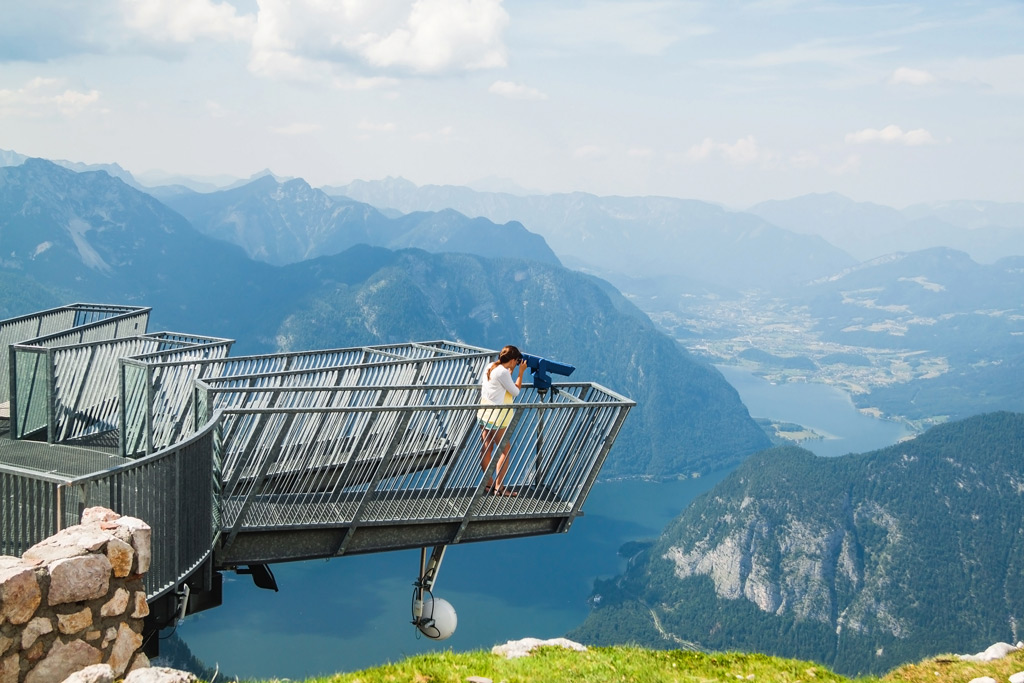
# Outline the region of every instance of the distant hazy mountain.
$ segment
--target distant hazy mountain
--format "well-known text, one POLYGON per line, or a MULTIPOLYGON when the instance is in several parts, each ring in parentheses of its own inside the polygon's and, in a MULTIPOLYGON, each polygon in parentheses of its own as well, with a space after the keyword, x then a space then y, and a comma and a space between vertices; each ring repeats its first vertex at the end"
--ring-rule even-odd
POLYGON ((972 230, 987 228, 1005 228, 1024 230, 1024 202, 1007 203, 962 200, 952 201, 934 202, 912 205, 901 212, 911 220, 931 217, 961 228, 972 230))
POLYGON ((560 267, 555 263, 359 246, 340 253, 278 267, 251 260, 237 247, 198 233, 183 217, 149 196, 102 172, 75 173, 43 160, 30 160, 19 166, 0 169, 0 310, 12 316, 75 300, 153 306, 152 329, 237 338, 235 354, 447 338, 494 348, 513 342, 529 351, 575 364, 577 378, 595 380, 638 401, 603 475, 684 476, 729 467, 768 444, 765 435, 750 418, 738 395, 715 369, 692 358, 607 283, 560 267))
POLYGON ((793 199, 765 201, 748 210, 781 227, 803 234, 820 236, 862 261, 899 251, 915 251, 927 248, 943 246, 965 251, 978 261, 991 262, 1008 255, 1024 255, 1024 204, 1001 204, 990 202, 947 202, 917 205, 901 211, 869 202, 856 202, 837 193, 804 195, 793 199))
POLYGON ((586 193, 522 196, 504 193, 486 193, 455 186, 416 186, 407 180, 390 178, 379 182, 357 181, 343 187, 324 188, 328 193, 341 195, 379 207, 388 207, 404 211, 434 211, 449 207, 470 216, 484 216, 496 222, 516 220, 543 237, 564 263, 613 280, 685 276, 690 281, 701 281, 705 286, 736 290, 788 286, 835 272, 856 262, 852 258, 819 237, 798 234, 777 227, 751 214, 731 212, 710 203, 662 197, 600 197, 586 193))
MULTIPOLYGON (((52 160, 53 163, 76 172, 103 171, 112 176, 120 179, 129 185, 137 188, 141 187, 131 174, 116 163, 108 164, 88 164, 63 160, 52 160)), ((0 150, 0 167, 15 166, 20 165, 31 158, 13 151, 0 150)))
POLYGON ((201 232, 242 247, 252 258, 276 265, 281 265, 342 251, 359 243, 396 249, 413 247, 435 252, 450 251, 492 256, 520 257, 555 264, 558 259, 540 236, 531 233, 515 222, 497 225, 486 219, 471 219, 452 210, 413 213, 395 218, 389 217, 367 204, 331 196, 299 179, 281 182, 269 174, 236 188, 201 194, 178 187, 166 190, 154 190, 153 194, 187 218, 201 232))
MULTIPOLYGON (((21 276, 73 296, 75 301, 111 301, 115 303, 153 305, 167 301, 176 309, 186 307, 195 298, 216 297, 218 293, 243 287, 248 278, 262 279, 260 264, 253 264, 238 248, 199 234, 187 221, 152 197, 134 189, 103 171, 77 173, 45 160, 30 159, 19 166, 0 168, 0 265, 5 273, 21 276)), ((196 324, 209 324, 208 320, 196 320, 196 324)))
POLYGON ((977 652, 997 641, 1018 642, 1024 613, 1024 593, 1018 588, 1024 564, 1024 457, 1024 414, 996 413, 937 427, 911 441, 867 454, 822 459, 795 447, 766 451, 749 459, 713 489, 696 500, 648 548, 625 548, 632 556, 624 576, 596 583, 593 614, 570 638, 596 644, 631 643, 672 649, 683 643, 712 650, 744 650, 819 661, 842 673, 883 672, 899 664, 946 652, 977 652))

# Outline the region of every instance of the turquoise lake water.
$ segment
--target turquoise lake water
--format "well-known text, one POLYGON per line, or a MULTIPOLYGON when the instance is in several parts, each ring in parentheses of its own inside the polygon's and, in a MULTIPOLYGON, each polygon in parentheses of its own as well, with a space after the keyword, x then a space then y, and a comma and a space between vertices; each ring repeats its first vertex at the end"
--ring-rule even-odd
MULTIPOLYGON (((224 606, 188 617, 176 630, 199 658, 230 676, 293 679, 365 668, 426 651, 488 649, 495 644, 526 637, 549 638, 561 636, 585 620, 594 578, 616 575, 624 568, 616 550, 627 541, 653 537, 698 494, 710 489, 727 474, 723 472, 699 479, 662 483, 631 481, 598 483, 584 506, 585 516, 576 521, 569 533, 524 539, 450 546, 435 585, 435 595, 451 602, 458 615, 458 630, 448 641, 435 642, 418 635, 409 622, 412 585, 419 567, 419 550, 274 565, 280 591, 276 593, 255 588, 248 576, 225 575, 224 606)), ((723 374, 735 386, 753 416, 795 422, 829 435, 828 439, 806 443, 807 448, 824 457, 871 450, 894 443, 908 433, 902 426, 861 415, 843 391, 817 384, 773 385, 741 369, 721 367, 723 374)))
POLYGON ((848 394, 838 388, 816 383, 795 383, 773 384, 742 368, 727 366, 716 366, 737 390, 753 418, 765 417, 800 424, 827 438, 803 442, 803 447, 821 456, 831 456, 872 451, 892 444, 912 434, 903 424, 877 419, 859 412, 848 394))

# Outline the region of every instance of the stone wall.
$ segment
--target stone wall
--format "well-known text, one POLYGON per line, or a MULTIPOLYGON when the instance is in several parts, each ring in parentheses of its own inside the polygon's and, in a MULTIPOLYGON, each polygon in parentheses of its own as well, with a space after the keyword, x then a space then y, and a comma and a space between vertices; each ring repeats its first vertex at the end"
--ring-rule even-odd
POLYGON ((143 619, 149 611, 142 579, 150 564, 151 528, 139 519, 121 516, 104 508, 89 508, 84 512, 81 524, 61 531, 26 551, 21 558, 0 555, 0 683, 54 683, 90 665, 108 664, 118 678, 133 670, 150 665, 146 656, 141 652, 143 619))

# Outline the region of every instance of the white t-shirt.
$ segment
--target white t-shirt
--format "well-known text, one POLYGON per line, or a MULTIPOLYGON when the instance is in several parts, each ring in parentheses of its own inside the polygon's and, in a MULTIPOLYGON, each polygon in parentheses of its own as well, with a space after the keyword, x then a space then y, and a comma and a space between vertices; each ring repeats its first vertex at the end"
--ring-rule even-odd
POLYGON ((481 379, 481 386, 483 402, 497 405, 501 405, 507 402, 505 398, 506 393, 510 394, 512 398, 516 397, 520 391, 513 380, 510 371, 502 365, 497 365, 491 370, 489 380, 487 376, 487 368, 485 368, 481 379))

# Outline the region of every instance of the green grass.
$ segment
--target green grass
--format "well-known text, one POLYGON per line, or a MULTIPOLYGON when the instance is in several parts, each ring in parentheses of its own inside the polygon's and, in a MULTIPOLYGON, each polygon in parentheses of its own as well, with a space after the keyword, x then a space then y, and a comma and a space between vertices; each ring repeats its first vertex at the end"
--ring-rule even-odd
POLYGON ((529 657, 509 659, 483 651, 461 653, 443 652, 411 657, 400 662, 366 670, 312 679, 306 683, 463 683, 472 676, 508 683, 549 683, 565 681, 660 683, 664 682, 695 683, 754 681, 778 683, 814 683, 837 682, 873 683, 911 683, 959 681, 966 682, 982 675, 1006 682, 1011 674, 1024 670, 1024 653, 1016 652, 1003 659, 985 663, 964 662, 948 655, 901 667, 881 677, 847 678, 813 663, 758 654, 728 653, 705 654, 678 650, 654 650, 617 646, 592 648, 584 653, 553 647, 538 648, 529 657))

